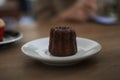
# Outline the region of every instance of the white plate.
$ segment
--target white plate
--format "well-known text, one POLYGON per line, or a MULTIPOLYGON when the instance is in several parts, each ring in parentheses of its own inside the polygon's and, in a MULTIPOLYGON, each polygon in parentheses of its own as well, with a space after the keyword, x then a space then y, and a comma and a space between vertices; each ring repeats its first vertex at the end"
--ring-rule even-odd
POLYGON ((23 34, 21 33, 19 33, 18 36, 12 36, 10 35, 6 37, 5 36, 2 42, 0 42, 0 45, 11 43, 15 42, 23 38, 23 34))
POLYGON ((111 17, 99 16, 92 16, 92 19, 99 23, 104 24, 114 24, 118 23, 118 19, 115 17, 111 17))
POLYGON ((49 53, 48 48, 49 42, 49 38, 45 38, 39 39, 29 42, 24 45, 23 45, 21 49, 24 54, 32 58, 39 60, 44 63, 46 64, 53 65, 61 66, 66 65, 70 65, 75 64, 79 62, 84 59, 88 58, 98 53, 101 49, 102 48, 100 44, 95 41, 89 39, 83 38, 76 37, 78 38, 76 38, 77 41, 77 45, 78 51, 75 55, 64 57, 59 57, 53 56, 49 53))

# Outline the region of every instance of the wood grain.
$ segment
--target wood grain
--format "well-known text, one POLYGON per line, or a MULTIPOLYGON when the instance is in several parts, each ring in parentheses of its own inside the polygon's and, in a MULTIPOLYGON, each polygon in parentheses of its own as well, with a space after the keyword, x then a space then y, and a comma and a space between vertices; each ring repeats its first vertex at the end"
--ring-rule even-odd
POLYGON ((0 80, 120 80, 120 25, 104 25, 92 23, 84 23, 64 22, 54 21, 52 22, 48 22, 40 23, 36 26, 30 26, 32 25, 26 26, 21 26, 19 30, 24 34, 24 38, 21 40, 15 43, 6 45, 1 45, 0 48, 0 80), (22 45, 29 41, 36 39, 45 37, 49 36, 49 31, 51 27, 57 26, 60 25, 64 25, 73 27, 76 30, 77 36, 82 37, 89 38, 97 41, 101 44, 103 48, 101 52, 97 55, 76 65, 68 67, 57 67, 47 66, 38 61, 37 61, 26 56, 22 53, 20 49, 22 45))

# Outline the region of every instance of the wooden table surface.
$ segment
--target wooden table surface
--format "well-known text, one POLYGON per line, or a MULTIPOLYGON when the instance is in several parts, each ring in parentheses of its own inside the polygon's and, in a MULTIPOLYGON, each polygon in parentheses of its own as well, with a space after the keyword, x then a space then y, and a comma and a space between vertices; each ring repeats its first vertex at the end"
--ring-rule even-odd
POLYGON ((20 32, 24 34, 24 38, 17 42, 12 44, 4 45, 0 46, 0 80, 120 80, 120 25, 104 25, 93 23, 84 23, 64 22, 60 22, 55 21, 51 22, 47 22, 41 23, 37 26, 31 26, 33 25, 25 26, 21 26, 19 30, 20 30, 20 32), (50 28, 54 26, 58 26, 59 25, 64 25, 73 27, 76 30, 77 36, 82 37, 89 38, 97 41, 101 44, 103 48, 101 52, 97 55, 87 60, 85 60, 78 64, 73 66, 65 67, 57 67, 49 66, 42 64, 42 63, 31 58, 30 58, 22 53, 20 48, 27 42, 32 40, 49 36, 49 32, 50 28))

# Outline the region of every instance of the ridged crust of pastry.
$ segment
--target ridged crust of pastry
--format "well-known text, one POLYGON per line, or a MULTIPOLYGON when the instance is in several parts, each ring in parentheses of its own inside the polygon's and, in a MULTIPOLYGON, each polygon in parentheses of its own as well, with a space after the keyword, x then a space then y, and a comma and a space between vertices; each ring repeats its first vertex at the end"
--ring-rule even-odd
POLYGON ((72 28, 68 27, 53 27, 50 32, 50 36, 49 49, 50 53, 55 56, 69 56, 75 54, 77 51, 76 38, 76 34, 74 30, 72 28))

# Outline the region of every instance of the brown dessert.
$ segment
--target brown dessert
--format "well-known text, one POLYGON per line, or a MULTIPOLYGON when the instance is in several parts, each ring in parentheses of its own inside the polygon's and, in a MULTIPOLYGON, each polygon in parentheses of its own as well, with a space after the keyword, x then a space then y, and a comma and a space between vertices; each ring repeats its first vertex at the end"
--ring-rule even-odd
POLYGON ((75 32, 72 28, 68 27, 53 27, 50 32, 50 38, 49 47, 49 51, 52 55, 57 56, 69 56, 74 55, 77 51, 76 37, 76 33, 75 32))
POLYGON ((5 24, 3 20, 1 18, 0 20, 0 41, 3 41, 4 32, 4 28, 5 24))

